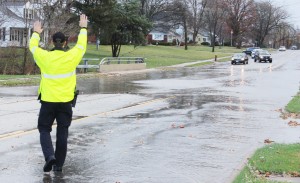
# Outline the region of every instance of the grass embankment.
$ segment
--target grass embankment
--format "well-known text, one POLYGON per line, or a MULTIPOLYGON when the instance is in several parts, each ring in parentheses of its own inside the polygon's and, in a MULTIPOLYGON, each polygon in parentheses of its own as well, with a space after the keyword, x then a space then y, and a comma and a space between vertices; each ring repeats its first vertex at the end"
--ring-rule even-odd
POLYGON ((40 76, 38 75, 0 75, 0 86, 23 86, 38 85, 40 81, 40 76))
MULTIPOLYGON (((276 144, 271 144, 257 150, 253 156, 249 159, 247 164, 236 178, 233 183, 243 183, 247 182, 256 183, 272 183, 276 182, 279 183, 279 181, 273 181, 267 178, 271 175, 280 176, 284 176, 299 177, 300 181, 300 143, 294 144, 278 144, 274 143, 276 144)), ((300 93, 298 93, 287 105, 285 108, 285 111, 295 114, 297 114, 292 116, 299 116, 300 112, 300 93)), ((293 126, 299 126, 300 123, 294 121, 293 126)))
MULTIPOLYGON (((189 46, 188 50, 184 50, 184 47, 168 46, 141 46, 137 47, 131 46, 122 46, 121 50, 120 57, 142 57, 146 58, 147 68, 153 68, 173 65, 202 60, 214 59, 216 54, 218 58, 230 56, 235 52, 241 52, 241 50, 236 48, 228 47, 216 47, 215 52, 211 52, 212 47, 202 46, 189 46)), ((111 46, 100 46, 100 50, 97 52, 95 45, 89 45, 87 52, 84 56, 86 58, 99 58, 101 59, 105 57, 111 57, 111 46)), ((99 61, 91 61, 88 63, 95 64, 99 64, 99 61)))
MULTIPOLYGON (((184 47, 168 46, 142 46, 136 47, 129 45, 125 45, 127 46, 122 46, 121 50, 120 57, 142 57, 146 58, 147 68, 154 68, 173 65, 184 63, 197 61, 201 60, 214 59, 216 54, 218 58, 229 56, 236 52, 240 52, 242 50, 231 47, 215 47, 215 52, 211 52, 212 47, 202 46, 189 46, 188 50, 184 50, 184 47)), ((0 86, 5 86, 28 85, 36 85, 39 81, 40 76, 24 75, 13 76, 11 75, 0 75, 0 86)), ((95 44, 89 44, 84 58, 99 58, 100 60, 105 57, 111 57, 111 46, 107 45, 100 45, 100 49, 97 51, 95 44)), ((99 64, 99 61, 89 61, 89 64, 94 65, 99 64)), ((198 64, 193 66, 200 66, 204 64, 198 64)), ((224 61, 224 59, 220 59, 220 61, 224 61)), ((71 44, 70 47, 75 46, 71 44)), ((22 58, 19 59, 22 60, 22 58)))
POLYGON ((288 111, 290 113, 299 113, 300 111, 300 92, 295 96, 294 96, 292 100, 288 103, 286 107, 286 111, 288 111))

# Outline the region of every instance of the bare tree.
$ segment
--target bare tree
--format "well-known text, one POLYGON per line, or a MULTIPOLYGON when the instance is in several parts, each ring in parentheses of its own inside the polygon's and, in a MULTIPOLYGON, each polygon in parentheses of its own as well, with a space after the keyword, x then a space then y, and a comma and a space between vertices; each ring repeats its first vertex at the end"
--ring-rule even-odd
POLYGON ((4 3, 1 3, 0 6, 0 27, 2 27, 2 26, 6 21, 5 12, 5 8, 4 3))
POLYGON ((216 37, 217 37, 216 33, 218 32, 218 27, 221 27, 222 23, 225 21, 224 18, 226 14, 226 12, 223 6, 223 0, 210 0, 205 11, 205 18, 206 24, 210 33, 211 40, 212 52, 216 51, 215 50, 216 37))
POLYGON ((273 43, 274 41, 274 48, 284 45, 283 46, 289 47, 294 43, 296 39, 297 31, 289 24, 285 22, 282 22, 272 31, 270 33, 271 36, 267 37, 269 36, 266 37, 267 41, 269 37, 274 37, 271 39, 273 43))
POLYGON ((140 0, 141 7, 140 12, 141 10, 141 15, 143 15, 150 21, 152 21, 161 19, 166 18, 164 13, 166 10, 169 4, 170 4, 168 0, 140 0))
POLYGON ((241 46, 242 39, 246 32, 252 31, 251 30, 250 26, 251 27, 255 18, 255 14, 253 13, 255 9, 254 2, 254 0, 224 0, 224 8, 226 9, 227 13, 227 18, 226 22, 228 27, 229 27, 232 32, 232 41, 233 45, 236 45, 239 49, 241 46))
POLYGON ((191 28, 193 36, 193 40, 194 44, 196 42, 196 38, 199 33, 200 30, 203 26, 203 19, 204 11, 206 7, 208 0, 187 0, 187 4, 191 12, 189 15, 190 15, 189 20, 189 28, 191 28))
POLYGON ((190 12, 187 4, 187 0, 174 0, 171 6, 169 6, 170 17, 172 18, 169 20, 173 22, 173 25, 177 25, 177 26, 181 25, 183 28, 184 34, 185 50, 189 49, 188 48, 187 43, 188 45, 188 20, 189 14, 190 12))
POLYGON ((253 26, 253 28, 255 35, 256 41, 258 46, 263 46, 265 38, 271 31, 275 29, 283 22, 288 18, 288 15, 286 11, 281 8, 283 7, 277 7, 273 5, 270 1, 265 1, 261 2, 256 2, 256 12, 257 18, 253 26))
MULTIPOLYGON (((49 0, 43 0, 41 6, 37 6, 36 9, 40 19, 41 17, 43 22, 44 31, 46 34, 51 35, 59 31, 63 32, 66 36, 70 36, 71 35, 76 34, 76 32, 78 25, 77 19, 72 9, 73 5, 73 1, 71 0, 60 0, 53 2, 55 1, 49 0)), ((49 47, 49 37, 45 36, 46 40, 45 41, 45 47, 49 47)))

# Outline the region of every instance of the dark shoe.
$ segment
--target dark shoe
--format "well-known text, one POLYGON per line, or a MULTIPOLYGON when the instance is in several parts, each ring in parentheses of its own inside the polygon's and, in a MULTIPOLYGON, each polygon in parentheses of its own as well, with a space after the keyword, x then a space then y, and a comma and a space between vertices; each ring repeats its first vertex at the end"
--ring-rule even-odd
POLYGON ((58 172, 62 172, 62 167, 61 167, 54 165, 53 166, 53 171, 58 172))
POLYGON ((55 164, 56 158, 55 160, 54 156, 50 156, 47 160, 43 168, 44 172, 49 172, 52 170, 52 166, 55 164))

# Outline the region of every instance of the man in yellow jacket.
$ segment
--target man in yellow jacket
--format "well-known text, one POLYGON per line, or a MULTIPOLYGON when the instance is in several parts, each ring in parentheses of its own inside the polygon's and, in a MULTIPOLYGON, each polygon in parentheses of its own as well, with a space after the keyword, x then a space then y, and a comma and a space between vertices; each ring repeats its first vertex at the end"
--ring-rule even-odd
POLYGON ((87 44, 87 18, 83 13, 80 17, 79 25, 81 28, 78 38, 77 44, 71 49, 67 51, 64 48, 67 40, 64 34, 60 32, 55 33, 52 38, 53 40, 54 47, 50 52, 39 47, 40 34, 43 30, 41 26, 41 22, 36 21, 33 28, 34 32, 31 37, 29 47, 35 61, 41 71, 41 80, 39 90, 38 92, 41 105, 38 121, 38 128, 40 135, 40 142, 45 159, 44 172, 54 171, 61 171, 65 161, 67 150, 68 129, 71 123, 72 117, 72 102, 74 99, 74 95, 76 88, 76 67, 80 62, 86 50, 87 44), (56 143, 55 152, 53 147, 50 133, 52 130, 52 126, 55 119, 57 122, 56 143))

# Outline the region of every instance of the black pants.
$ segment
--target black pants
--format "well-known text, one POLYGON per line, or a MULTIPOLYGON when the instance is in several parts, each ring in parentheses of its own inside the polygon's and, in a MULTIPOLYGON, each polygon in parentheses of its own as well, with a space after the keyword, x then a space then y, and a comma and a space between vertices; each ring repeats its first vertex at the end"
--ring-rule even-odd
POLYGON ((41 101, 41 105, 40 112, 38 120, 38 129, 40 133, 40 141, 45 160, 51 156, 55 156, 56 160, 56 165, 62 167, 64 163, 66 156, 67 151, 67 147, 68 129, 71 123, 72 117, 72 108, 71 103, 55 103, 45 102, 41 101), (52 126, 55 118, 57 122, 56 145, 55 152, 53 147, 50 133, 52 130, 52 126))

